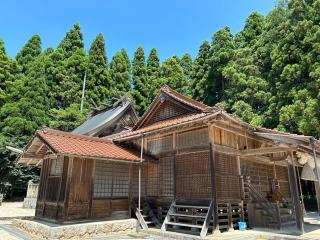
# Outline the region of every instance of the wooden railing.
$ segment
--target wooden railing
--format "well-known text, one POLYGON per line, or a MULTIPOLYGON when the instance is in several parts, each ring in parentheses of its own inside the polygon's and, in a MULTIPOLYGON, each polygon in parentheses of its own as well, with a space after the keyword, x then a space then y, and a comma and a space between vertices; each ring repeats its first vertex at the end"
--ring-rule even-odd
POLYGON ((133 199, 131 203, 133 208, 138 221, 143 230, 147 230, 148 228, 148 226, 143 217, 141 213, 141 211, 136 205, 134 201, 133 199))
POLYGON ((274 221, 278 223, 278 227, 281 228, 281 216, 279 203, 278 201, 275 205, 270 202, 263 196, 261 194, 257 189, 256 190, 252 184, 251 185, 250 179, 247 179, 247 181, 244 181, 244 185, 249 189, 250 196, 254 201, 260 205, 260 206, 273 220, 274 221))
POLYGON ((166 231, 166 226, 167 224, 170 220, 170 214, 174 213, 174 207, 176 203, 176 202, 177 201, 173 200, 168 211, 166 216, 161 227, 161 231, 163 232, 166 231))
POLYGON ((208 228, 209 230, 210 222, 212 217, 213 207, 213 203, 211 200, 208 211, 207 212, 206 217, 203 224, 200 234, 201 239, 202 238, 205 238, 207 234, 208 228))

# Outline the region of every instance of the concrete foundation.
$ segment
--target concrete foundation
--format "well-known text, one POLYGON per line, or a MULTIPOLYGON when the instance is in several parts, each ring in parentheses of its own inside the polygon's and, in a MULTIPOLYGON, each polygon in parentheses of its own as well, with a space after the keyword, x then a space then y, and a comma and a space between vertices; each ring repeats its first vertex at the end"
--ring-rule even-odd
POLYGON ((34 236, 35 238, 52 240, 57 239, 78 239, 96 235, 132 232, 136 232, 137 223, 137 219, 115 220, 94 222, 90 222, 77 224, 59 225, 37 220, 27 220, 17 219, 12 222, 13 226, 34 236))

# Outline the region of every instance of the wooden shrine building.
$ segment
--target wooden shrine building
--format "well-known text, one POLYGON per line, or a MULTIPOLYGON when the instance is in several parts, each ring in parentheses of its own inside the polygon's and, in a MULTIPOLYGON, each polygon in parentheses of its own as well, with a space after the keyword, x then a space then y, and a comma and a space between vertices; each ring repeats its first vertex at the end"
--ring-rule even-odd
POLYGON ((319 180, 319 142, 310 136, 297 135, 253 126, 216 107, 210 107, 189 98, 165 86, 160 91, 143 116, 135 122, 134 126, 117 133, 103 137, 87 136, 77 133, 70 133, 49 129, 38 130, 17 162, 23 163, 42 164, 40 184, 35 217, 60 222, 89 219, 108 219, 136 217, 142 228, 146 229, 151 225, 160 226, 162 231, 193 231, 204 237, 208 231, 212 232, 238 229, 238 221, 246 221, 251 227, 260 226, 271 228, 279 228, 292 225, 303 233, 303 204, 297 168, 302 166, 301 156, 308 156, 315 161, 314 177, 319 180))

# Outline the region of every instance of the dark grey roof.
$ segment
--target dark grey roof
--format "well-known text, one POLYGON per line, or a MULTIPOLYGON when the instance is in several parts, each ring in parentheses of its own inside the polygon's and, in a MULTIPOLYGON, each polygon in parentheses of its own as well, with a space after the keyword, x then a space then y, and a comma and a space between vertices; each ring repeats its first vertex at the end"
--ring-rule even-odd
POLYGON ((100 132, 111 126, 115 126, 113 125, 121 118, 128 108, 132 107, 132 103, 131 102, 127 97, 124 97, 116 103, 111 108, 101 112, 93 116, 88 119, 81 125, 72 131, 74 133, 89 135, 93 136, 98 134, 100 132))

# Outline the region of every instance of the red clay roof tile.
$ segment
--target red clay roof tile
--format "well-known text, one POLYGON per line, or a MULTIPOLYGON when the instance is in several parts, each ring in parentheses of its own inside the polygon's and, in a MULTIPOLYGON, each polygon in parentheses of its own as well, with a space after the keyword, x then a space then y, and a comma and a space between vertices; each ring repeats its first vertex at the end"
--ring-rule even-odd
POLYGON ((87 136, 71 133, 45 128, 45 129, 37 131, 36 136, 40 137, 54 152, 64 155, 72 155, 86 157, 93 157, 110 159, 114 159, 134 161, 140 161, 140 157, 136 154, 116 145, 109 140, 104 138, 93 137, 87 136))

